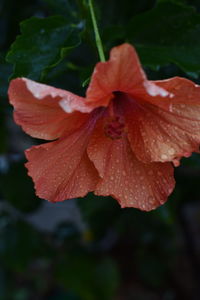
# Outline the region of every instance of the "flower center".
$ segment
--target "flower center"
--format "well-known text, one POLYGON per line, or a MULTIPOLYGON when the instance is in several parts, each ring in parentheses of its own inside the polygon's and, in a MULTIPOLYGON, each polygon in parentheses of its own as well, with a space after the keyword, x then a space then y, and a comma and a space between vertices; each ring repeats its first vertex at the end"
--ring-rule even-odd
POLYGON ((125 132, 125 121, 124 119, 119 105, 122 99, 121 98, 123 97, 123 93, 119 92, 115 91, 117 92, 113 92, 114 97, 109 104, 108 108, 107 109, 107 117, 105 121, 104 127, 104 131, 105 135, 114 140, 115 139, 121 139, 125 132))
POLYGON ((123 120, 118 116, 114 116, 109 119, 108 118, 104 127, 104 131, 106 136, 110 137, 112 139, 120 139, 123 135, 125 131, 125 124, 123 120))

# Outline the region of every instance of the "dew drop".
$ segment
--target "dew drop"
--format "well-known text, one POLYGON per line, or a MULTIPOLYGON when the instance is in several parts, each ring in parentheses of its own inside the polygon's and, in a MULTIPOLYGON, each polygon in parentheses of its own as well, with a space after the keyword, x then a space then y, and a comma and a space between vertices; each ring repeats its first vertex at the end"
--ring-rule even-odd
POLYGON ((169 157, 165 154, 162 154, 161 157, 162 160, 165 160, 169 157))
POLYGON ((155 203, 154 202, 154 198, 151 196, 148 197, 148 202, 151 204, 155 203))
POLYGON ((175 154, 175 150, 172 148, 168 150, 168 152, 170 155, 174 155, 175 154))
POLYGON ((146 205, 144 204, 143 204, 140 206, 144 209, 146 209, 146 205))

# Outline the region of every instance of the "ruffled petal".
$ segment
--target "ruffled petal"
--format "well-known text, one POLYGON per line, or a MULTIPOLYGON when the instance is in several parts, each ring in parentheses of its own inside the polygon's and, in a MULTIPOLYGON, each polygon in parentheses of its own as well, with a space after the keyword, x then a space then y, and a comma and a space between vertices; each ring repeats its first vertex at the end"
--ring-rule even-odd
POLYGON ((86 146, 88 142, 89 135, 91 131, 89 127, 83 127, 67 137, 65 137, 53 142, 44 144, 31 148, 26 151, 26 156, 28 160, 26 164, 28 171, 28 173, 32 178, 35 184, 36 194, 41 198, 54 202, 61 201, 72 198, 85 196, 89 192, 95 189, 99 177, 98 173, 93 164, 88 158, 86 151, 86 146))
POLYGON ((66 130, 70 132, 78 127, 82 124, 82 120, 86 118, 81 112, 90 112, 92 108, 88 108, 84 103, 85 99, 69 92, 42 84, 37 83, 31 80, 23 78, 18 78, 11 81, 8 93, 9 95, 10 102, 14 107, 14 117, 17 124, 21 125, 24 131, 34 137, 49 140, 55 139, 63 135, 66 130))
POLYGON ((107 106, 111 98, 113 97, 112 92, 116 91, 120 91, 130 93, 134 92, 135 95, 139 94, 142 87, 143 89, 143 83, 146 78, 139 61, 139 59, 135 50, 131 45, 127 44, 122 44, 122 45, 112 48, 109 61, 105 62, 101 62, 97 64, 94 70, 90 84, 87 90, 86 98, 88 102, 90 102, 95 106, 107 106))
POLYGON ((126 102, 123 103, 124 116, 125 116, 129 140, 133 151, 136 154, 137 158, 145 162, 159 161, 164 162, 169 161, 173 161, 175 165, 179 165, 179 161, 181 157, 186 157, 190 156, 192 152, 198 152, 200 143, 200 87, 188 80, 180 78, 174 78, 169 80, 156 82, 157 85, 165 89, 174 96, 169 99, 164 99, 161 97, 149 97, 148 101, 138 102, 133 99, 126 97, 126 102))
POLYGON ((182 104, 194 104, 198 105, 199 103, 200 90, 200 86, 189 80, 185 78, 178 77, 174 77, 169 79, 164 80, 152 81, 147 81, 144 85, 146 89, 145 93, 141 94, 141 99, 156 105, 166 110, 171 110, 173 104, 177 103, 182 104), (149 90, 147 87, 151 87, 153 83, 154 88, 149 90))
POLYGON ((173 166, 169 163, 155 163, 145 164, 141 162, 136 158, 131 149, 128 140, 124 137, 120 139, 113 140, 105 136, 103 132, 103 126, 100 122, 91 138, 87 150, 90 160, 92 160, 102 179, 99 182, 95 190, 95 194, 106 196, 110 195, 118 200, 122 208, 123 207, 135 207, 147 211, 151 210, 164 203, 174 187, 175 183, 173 175, 173 166))

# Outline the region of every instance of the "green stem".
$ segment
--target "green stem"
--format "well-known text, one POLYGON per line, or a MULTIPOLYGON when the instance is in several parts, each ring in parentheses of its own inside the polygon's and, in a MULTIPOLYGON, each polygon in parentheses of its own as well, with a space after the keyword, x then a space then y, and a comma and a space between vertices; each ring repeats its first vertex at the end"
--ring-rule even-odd
POLYGON ((94 11, 93 3, 92 0, 89 0, 89 4, 90 12, 92 20, 95 36, 96 44, 98 51, 100 59, 101 62, 105 62, 105 58, 104 54, 103 47, 99 32, 96 19, 94 11))

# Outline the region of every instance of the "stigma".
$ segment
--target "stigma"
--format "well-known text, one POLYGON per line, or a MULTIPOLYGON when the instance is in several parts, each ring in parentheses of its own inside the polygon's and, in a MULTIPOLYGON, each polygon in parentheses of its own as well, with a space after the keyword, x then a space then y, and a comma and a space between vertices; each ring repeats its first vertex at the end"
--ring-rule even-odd
POLYGON ((107 119, 104 126, 104 132, 106 136, 114 140, 117 139, 121 139, 125 132, 125 124, 123 120, 120 116, 114 116, 112 117, 107 119))

